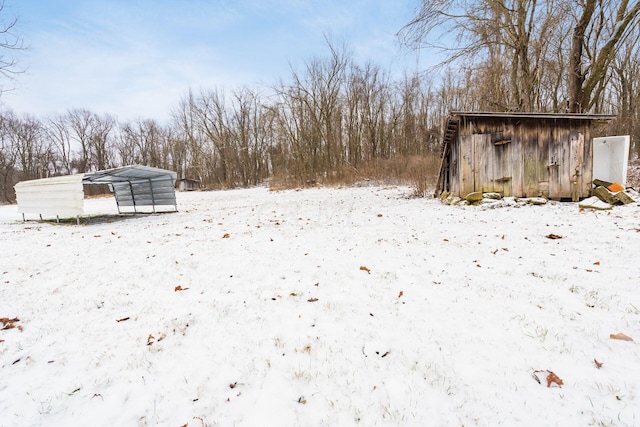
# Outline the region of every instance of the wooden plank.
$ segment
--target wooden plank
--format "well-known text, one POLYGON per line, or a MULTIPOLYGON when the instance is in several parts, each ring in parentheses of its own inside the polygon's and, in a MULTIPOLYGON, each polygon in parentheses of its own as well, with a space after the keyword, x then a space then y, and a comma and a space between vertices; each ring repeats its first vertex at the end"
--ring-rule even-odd
POLYGON ((464 197, 468 194, 474 191, 474 172, 473 167, 474 153, 473 149, 475 144, 473 142, 474 136, 472 135, 459 136, 459 148, 460 156, 459 160, 460 170, 459 168, 460 176, 460 189, 459 196, 464 197))
POLYGON ((523 150, 522 121, 510 124, 512 144, 509 144, 511 152, 510 153, 511 175, 512 178, 511 183, 511 191, 512 195, 518 197, 524 195, 524 187, 523 183, 524 179, 523 164, 523 150))
POLYGON ((544 120, 537 123, 537 131, 538 135, 537 140, 537 160, 536 164, 537 172, 537 176, 538 196, 546 197, 550 197, 549 192, 549 186, 550 170, 548 166, 549 164, 550 153, 549 149, 551 136, 549 125, 549 121, 544 120))
POLYGON ((558 135, 560 147, 559 148, 559 152, 561 157, 560 164, 558 168, 559 172, 559 180, 560 198, 571 198, 572 194, 571 187, 571 183, 574 173, 575 173, 571 166, 572 165, 571 158, 571 150, 570 129, 567 121, 558 121, 557 135, 558 135))
POLYGON ((583 189, 584 167, 584 138, 583 134, 572 129, 570 132, 570 167, 571 197, 573 201, 577 201, 584 197, 586 194, 583 189))
POLYGON ((491 143, 491 134, 477 134, 473 135, 474 155, 474 191, 483 192, 494 192, 493 177, 493 164, 494 148, 491 143))
POLYGON ((448 191, 454 194, 459 195, 460 189, 460 176, 459 153, 460 142, 457 137, 451 142, 450 155, 450 162, 447 173, 448 173, 447 179, 448 181, 444 183, 444 188, 447 189, 447 183, 448 185, 448 191))
MULTIPOLYGON (((558 127, 550 124, 549 129, 550 134, 548 150, 548 161, 549 176, 548 185, 549 197, 550 199, 559 200, 561 197, 561 185, 560 181, 561 177, 560 169, 562 161, 562 156, 561 137, 558 131, 558 127)), ((552 122, 546 122, 551 124, 552 122)))
POLYGON ((522 128, 523 162, 523 195, 526 197, 535 197, 539 196, 539 191, 538 184, 539 180, 538 175, 538 166, 537 164, 539 160, 538 153, 538 124, 529 120, 522 128))
POLYGON ((590 196, 593 188, 592 184, 593 176, 593 147, 590 135, 590 122, 578 122, 579 128, 583 141, 583 162, 581 188, 582 197, 586 197, 590 196))

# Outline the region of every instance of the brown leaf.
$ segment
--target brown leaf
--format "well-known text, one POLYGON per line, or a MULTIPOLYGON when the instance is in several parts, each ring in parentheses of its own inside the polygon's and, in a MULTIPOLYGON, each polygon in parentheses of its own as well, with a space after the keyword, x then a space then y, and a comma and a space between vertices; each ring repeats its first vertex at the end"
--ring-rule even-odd
POLYGON ((2 322, 4 326, 5 325, 8 323, 14 323, 19 321, 19 319, 17 318, 10 318, 2 317, 4 318, 0 318, 0 322, 2 322))
MULTIPOLYGON (((19 320, 16 316, 16 318, 10 318, 2 317, 4 318, 0 318, 0 322, 2 322, 3 326, 2 330, 7 330, 12 329, 16 327, 15 323, 20 321, 19 320)), ((18 330, 22 331, 22 327, 18 326, 18 330)))
POLYGON ((185 291, 189 289, 188 287, 186 288, 182 288, 181 285, 179 285, 175 287, 174 291, 176 292, 181 291, 185 291))
POLYGON ((115 321, 120 322, 125 321, 130 319, 130 317, 125 317, 123 318, 118 319, 115 321))
POLYGON ((236 387, 237 383, 238 382, 234 382, 234 383, 229 384, 229 387, 232 389, 236 387))
POLYGON ((360 269, 362 271, 366 271, 369 275, 370 273, 370 269, 365 266, 361 266, 360 269))
POLYGON ((545 237, 551 239, 561 239, 563 236, 551 233, 551 234, 546 235, 545 237))
POLYGON ((594 265, 600 265, 600 261, 597 261, 592 264, 594 265))
POLYGON ((616 334, 610 334, 610 338, 613 339, 627 341, 632 341, 634 340, 630 337, 622 333, 618 333, 616 334))
POLYGON ((603 365, 604 364, 598 361, 594 357, 594 362, 597 369, 600 369, 603 365))
POLYGON ((563 381, 553 372, 552 371, 548 371, 549 373, 546 378, 547 382, 547 387, 550 387, 552 383, 553 383, 557 384, 560 388, 563 384, 563 381))
POLYGON ((153 344, 155 337, 153 335, 149 334, 147 342, 148 347, 149 346, 153 344))
POLYGON ((398 297, 399 298, 401 298, 403 295, 403 291, 400 291, 398 297))
POLYGON ((309 299, 308 298, 308 302, 317 302, 318 300, 319 299, 314 297, 309 299))
POLYGON ((225 233, 222 238, 230 238, 230 234, 229 233, 225 233))

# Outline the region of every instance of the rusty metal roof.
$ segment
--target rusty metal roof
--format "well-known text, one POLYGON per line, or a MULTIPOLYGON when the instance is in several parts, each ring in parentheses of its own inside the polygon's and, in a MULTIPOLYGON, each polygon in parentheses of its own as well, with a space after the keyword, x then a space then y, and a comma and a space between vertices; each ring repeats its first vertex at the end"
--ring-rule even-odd
POLYGON ((565 113, 551 113, 529 112, 476 112, 450 111, 450 117, 484 117, 507 118, 547 119, 559 119, 580 120, 603 121, 613 120, 617 115, 603 114, 587 114, 565 113))

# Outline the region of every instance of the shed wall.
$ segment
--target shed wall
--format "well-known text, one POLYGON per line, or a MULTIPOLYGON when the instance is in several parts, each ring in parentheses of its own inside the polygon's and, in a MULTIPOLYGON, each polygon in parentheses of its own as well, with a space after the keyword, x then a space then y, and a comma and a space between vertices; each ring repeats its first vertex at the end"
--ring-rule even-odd
POLYGON ((590 124, 589 120, 487 117, 463 117, 459 122, 458 136, 452 143, 449 158, 448 182, 449 192, 463 196, 473 191, 488 192, 498 192, 505 196, 527 197, 542 196, 554 199, 571 198, 575 194, 579 197, 590 196, 592 176, 592 156, 590 124))

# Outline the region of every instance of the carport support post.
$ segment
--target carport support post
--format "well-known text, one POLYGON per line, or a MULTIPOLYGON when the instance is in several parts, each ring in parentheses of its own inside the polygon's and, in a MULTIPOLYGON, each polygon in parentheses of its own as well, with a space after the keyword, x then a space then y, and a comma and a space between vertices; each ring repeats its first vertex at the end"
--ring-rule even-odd
POLYGON ((129 186, 130 190, 130 192, 132 199, 134 210, 135 213, 137 213, 136 204, 134 193, 132 187, 131 181, 128 181, 129 186))
POLYGON ((155 208, 155 200, 154 196, 153 183, 151 178, 149 178, 148 181, 150 186, 150 190, 152 201, 153 214, 154 213, 156 213, 155 208))

